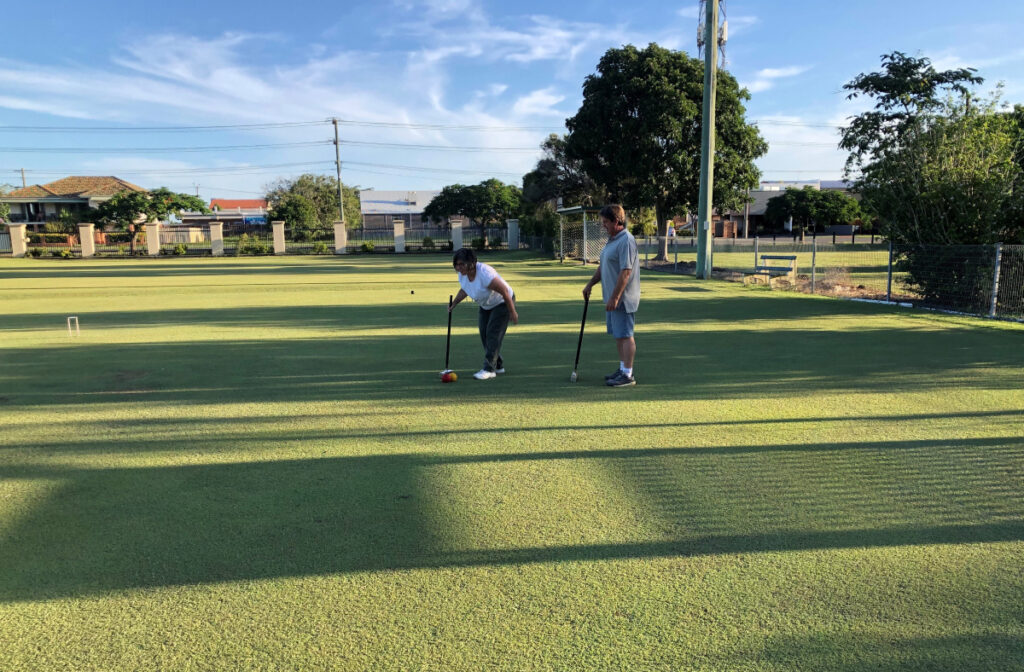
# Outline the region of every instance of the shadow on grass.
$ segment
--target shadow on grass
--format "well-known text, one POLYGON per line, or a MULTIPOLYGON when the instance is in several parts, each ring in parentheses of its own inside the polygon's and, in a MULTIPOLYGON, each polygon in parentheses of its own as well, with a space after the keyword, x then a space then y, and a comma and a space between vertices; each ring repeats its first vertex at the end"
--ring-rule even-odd
MULTIPOLYGON (((67 345, 0 349, 0 387, 9 404, 25 406, 136 400, 192 404, 225 401, 387 400, 429 403, 467 398, 469 388, 492 399, 607 400, 601 377, 614 359, 614 344, 597 318, 589 322, 580 364, 581 384, 568 385, 578 333, 579 300, 521 302, 521 327, 511 327, 502 353, 511 373, 481 388, 475 381, 440 389, 435 375, 443 366, 447 311, 443 303, 395 290, 395 305, 283 306, 151 311, 109 311, 80 315, 84 337, 67 345), (232 329, 218 340, 188 340, 152 343, 117 342, 119 330, 146 326, 182 327, 199 336, 204 328, 232 329), (337 332, 336 338, 252 337, 253 331, 314 329, 337 332), (97 332, 110 342, 89 342, 97 332)), ((655 298, 644 301, 638 323, 637 388, 618 392, 636 400, 699 399, 798 395, 822 391, 857 392, 927 391, 951 386, 1018 390, 1024 355, 1013 332, 978 328, 921 329, 915 320, 901 320, 866 329, 836 314, 875 316, 879 309, 869 305, 760 295, 737 296, 701 292, 690 299, 655 298), (770 320, 775 327, 758 327, 758 320, 770 320)), ((476 330, 476 308, 468 306, 455 312, 451 366, 464 374, 481 366, 482 354, 476 330)), ((36 313, 4 316, 0 336, 6 331, 64 327, 64 315, 36 313)))
MULTIPOLYGON (((340 413, 311 416, 207 417, 167 419, 75 421, 75 431, 120 430, 124 433, 117 438, 61 440, 50 442, 20 442, 15 446, 6 447, 0 444, 0 451, 31 451, 38 455, 141 454, 180 450, 184 440, 182 435, 165 436, 170 431, 203 436, 201 443, 192 442, 188 448, 191 453, 217 454, 244 445, 247 449, 272 448, 285 442, 302 441, 429 440, 444 438, 473 437, 485 442, 489 434, 516 434, 522 436, 572 430, 590 432, 636 430, 636 425, 593 425, 497 427, 446 427, 430 430, 393 431, 386 428, 349 430, 333 428, 284 431, 274 425, 284 422, 321 421, 361 415, 369 418, 380 417, 380 413, 368 411, 360 414, 340 413)), ((783 452, 829 452, 849 450, 880 450, 930 448, 977 448, 1004 446, 1008 440, 1002 437, 977 438, 927 439, 895 442, 883 441, 802 444, 780 443, 730 446, 607 450, 596 453, 603 457, 631 457, 667 455, 732 455, 783 452)), ((787 424, 838 422, 917 422, 930 419, 962 420, 989 418, 992 424, 1019 424, 1021 411, 967 413, 948 416, 930 415, 826 418, 770 419, 713 422, 644 423, 645 430, 738 426, 778 426, 782 432, 787 424)), ((549 459, 571 459, 596 456, 592 450, 582 451, 548 451, 457 458, 462 462, 507 462, 549 459)))
MULTIPOLYGON (((31 279, 63 279, 71 281, 84 278, 151 278, 191 276, 230 275, 280 276, 301 274, 316 275, 322 274, 356 276, 365 275, 370 277, 400 273, 435 273, 440 269, 451 269, 451 252, 439 252, 408 255, 300 255, 281 257, 236 257, 232 256, 182 259, 166 256, 154 258, 130 259, 78 260, 56 264, 47 260, 33 261, 13 267, 0 265, 0 280, 31 279)), ((534 259, 546 259, 540 266, 549 270, 555 266, 546 256, 528 252, 513 253, 483 253, 480 260, 498 267, 513 263, 517 269, 526 261, 534 259)))
POLYGON ((767 662, 782 669, 800 669, 835 672, 912 672, 956 670, 960 672, 1024 671, 1024 637, 1010 634, 979 633, 934 637, 907 638, 890 633, 838 633, 828 632, 809 637, 778 637, 769 640, 764 650, 752 659, 737 659, 724 662, 726 669, 744 669, 767 662))
MULTIPOLYGON (((386 455, 168 467, 84 469, 27 465, 0 467, 3 481, 48 483, 48 493, 4 532, 0 552, 0 601, 51 599, 125 589, 350 572, 409 569, 917 545, 1024 541, 1024 498, 1013 492, 1004 467, 1020 462, 1024 439, 996 442, 894 442, 859 447, 857 461, 843 456, 800 458, 790 476, 773 475, 777 462, 749 463, 750 456, 772 448, 646 449, 501 455, 386 455), (471 520, 496 515, 490 504, 460 504, 449 478, 453 469, 474 469, 485 462, 496 468, 521 460, 536 461, 540 468, 551 468, 554 460, 590 460, 632 482, 639 506, 666 525, 662 538, 621 543, 574 543, 574 512, 565 511, 565 535, 560 525, 544 546, 517 546, 511 536, 505 549, 469 549, 457 531, 466 528, 451 516, 471 520), (773 479, 762 488, 734 489, 734 479, 759 479, 773 479), (904 461, 906 469, 885 470, 887 460, 904 461), (927 473, 927 489, 922 491, 917 472, 927 473), (704 491, 722 494, 695 503, 704 491), (863 460, 876 465, 866 471, 863 460)), ((776 447, 791 452, 830 450, 827 446, 776 447)))

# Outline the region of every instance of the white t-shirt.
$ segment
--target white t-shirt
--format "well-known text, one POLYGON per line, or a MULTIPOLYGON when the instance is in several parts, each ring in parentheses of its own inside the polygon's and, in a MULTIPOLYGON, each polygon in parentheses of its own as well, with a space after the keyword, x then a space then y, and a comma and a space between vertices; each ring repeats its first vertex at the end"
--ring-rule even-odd
POLYGON ((498 293, 488 288, 492 281, 499 276, 497 272, 490 265, 477 262, 475 279, 470 281, 468 276, 457 273, 460 285, 464 292, 483 309, 489 310, 504 302, 504 298, 498 293))

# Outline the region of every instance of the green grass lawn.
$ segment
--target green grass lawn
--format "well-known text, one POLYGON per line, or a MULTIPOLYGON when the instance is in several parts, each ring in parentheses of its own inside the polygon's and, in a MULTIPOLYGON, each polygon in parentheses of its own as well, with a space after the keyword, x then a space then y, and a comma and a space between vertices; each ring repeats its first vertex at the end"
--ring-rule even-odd
POLYGON ((484 383, 471 379, 482 358, 472 304, 455 310, 451 364, 463 377, 442 386, 447 297, 459 289, 447 256, 414 256, 0 261, 0 670, 481 670, 1024 670, 1024 327, 643 272, 635 388, 609 389, 601 381, 617 361, 598 302, 591 309, 577 384, 569 384, 588 269, 518 255, 489 257, 517 291, 521 324, 510 329, 503 352, 509 374, 484 383), (80 317, 81 337, 67 336, 66 316, 80 317))

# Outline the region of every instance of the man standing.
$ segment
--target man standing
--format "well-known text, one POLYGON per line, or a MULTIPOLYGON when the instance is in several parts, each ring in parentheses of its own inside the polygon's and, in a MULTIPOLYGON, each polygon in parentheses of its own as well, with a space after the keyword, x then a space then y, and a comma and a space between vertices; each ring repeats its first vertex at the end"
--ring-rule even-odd
POLYGON ((593 285, 600 282, 605 303, 607 331, 615 338, 620 359, 619 369, 615 373, 605 376, 606 384, 615 388, 636 385, 633 369, 636 348, 634 338, 635 314, 638 308, 640 294, 639 271, 639 257, 635 239, 627 229, 625 212, 620 205, 607 205, 600 210, 599 215, 602 225, 610 237, 601 253, 599 265, 593 276, 583 289, 583 296, 589 299, 593 285))

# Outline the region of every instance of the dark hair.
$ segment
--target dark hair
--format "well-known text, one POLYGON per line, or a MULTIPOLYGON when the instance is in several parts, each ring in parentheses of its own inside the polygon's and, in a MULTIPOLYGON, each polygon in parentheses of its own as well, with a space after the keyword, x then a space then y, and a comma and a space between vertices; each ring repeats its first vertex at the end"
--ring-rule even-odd
POLYGON ((603 206, 599 212, 599 216, 609 220, 615 221, 620 226, 626 227, 626 217, 625 212, 621 205, 615 204, 603 206))
POLYGON ((456 251, 453 257, 453 268, 457 263, 462 262, 474 265, 478 262, 475 253, 470 248, 461 248, 456 251))

